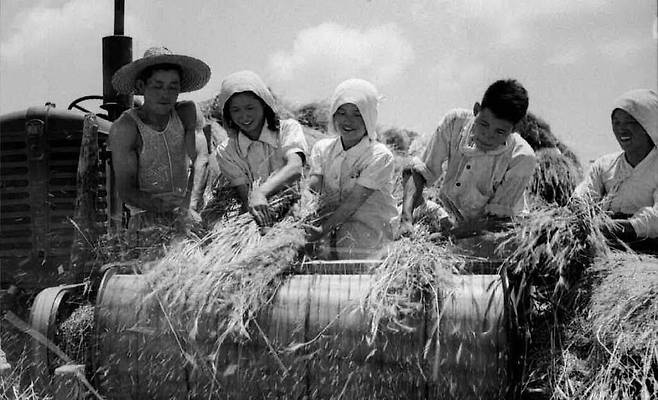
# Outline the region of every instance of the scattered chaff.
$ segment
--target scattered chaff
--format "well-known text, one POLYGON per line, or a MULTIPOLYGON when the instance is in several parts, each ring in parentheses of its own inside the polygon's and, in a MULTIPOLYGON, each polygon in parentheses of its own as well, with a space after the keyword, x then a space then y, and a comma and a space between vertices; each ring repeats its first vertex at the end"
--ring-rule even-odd
POLYGON ((0 321, 0 341, 3 349, 7 351, 7 360, 11 365, 10 370, 4 370, 0 377, 0 398, 4 399, 29 400, 51 400, 52 396, 39 390, 35 384, 31 381, 29 371, 31 359, 30 354, 29 337, 18 330, 14 329, 4 321, 0 321))
MULTIPOLYGON (((4 320, 8 322, 16 328, 30 336, 55 354, 62 361, 66 364, 71 364, 74 362, 59 347, 40 332, 33 328, 27 323, 23 321, 10 311, 4 315, 4 320)), ((76 374, 76 376, 94 398, 101 400, 103 400, 103 398, 96 390, 87 379, 86 377, 80 374, 76 374)), ((36 395, 32 384, 22 392, 16 392, 19 394, 27 399, 38 399, 38 396, 32 397, 31 396, 36 395)), ((23 397, 16 397, 22 400, 23 397)), ((33 364, 30 368, 34 368, 33 364)))
POLYGON ((94 262, 98 266, 114 262, 135 261, 139 263, 155 260, 165 255, 170 247, 173 240, 181 234, 177 227, 160 224, 155 224, 141 230, 139 233, 141 240, 137 241, 124 230, 112 230, 100 236, 97 243, 93 246, 94 262))

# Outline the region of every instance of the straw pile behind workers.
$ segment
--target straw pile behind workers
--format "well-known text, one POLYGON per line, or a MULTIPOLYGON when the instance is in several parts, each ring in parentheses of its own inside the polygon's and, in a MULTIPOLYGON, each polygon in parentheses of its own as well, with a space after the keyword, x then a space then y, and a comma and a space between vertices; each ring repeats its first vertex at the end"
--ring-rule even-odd
POLYGON ((582 173, 580 167, 570 158, 564 154, 557 148, 544 148, 535 151, 537 159, 537 165, 533 174, 531 181, 528 186, 529 193, 548 203, 555 203, 561 206, 566 205, 574 191, 578 183, 582 178, 582 173))

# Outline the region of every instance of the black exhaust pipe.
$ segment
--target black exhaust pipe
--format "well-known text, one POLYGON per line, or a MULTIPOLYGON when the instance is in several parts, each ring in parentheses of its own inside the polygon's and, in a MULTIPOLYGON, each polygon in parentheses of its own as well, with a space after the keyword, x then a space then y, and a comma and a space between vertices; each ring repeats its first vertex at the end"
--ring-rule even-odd
POLYGON ((124 35, 124 18, 125 0, 115 0, 114 25, 114 35, 103 37, 102 41, 103 47, 103 104, 101 107, 108 112, 108 117, 110 121, 116 120, 122 112, 131 107, 133 103, 133 95, 118 94, 113 87, 111 82, 114 74, 120 67, 132 61, 132 38, 124 35))

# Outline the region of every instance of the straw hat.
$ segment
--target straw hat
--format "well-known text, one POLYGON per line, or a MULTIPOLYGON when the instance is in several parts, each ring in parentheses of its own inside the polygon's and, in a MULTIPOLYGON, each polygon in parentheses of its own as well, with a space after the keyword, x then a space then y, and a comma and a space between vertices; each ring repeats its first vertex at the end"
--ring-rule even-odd
POLYGON ((143 58, 134 61, 121 67, 114 75, 112 79, 112 84, 117 91, 122 94, 129 94, 133 93, 138 94, 135 85, 136 80, 140 73, 149 67, 159 64, 171 64, 178 65, 182 71, 180 92, 191 92, 202 88, 208 83, 211 73, 209 66, 201 60, 187 56, 174 54, 168 49, 164 47, 152 47, 145 51, 143 58))

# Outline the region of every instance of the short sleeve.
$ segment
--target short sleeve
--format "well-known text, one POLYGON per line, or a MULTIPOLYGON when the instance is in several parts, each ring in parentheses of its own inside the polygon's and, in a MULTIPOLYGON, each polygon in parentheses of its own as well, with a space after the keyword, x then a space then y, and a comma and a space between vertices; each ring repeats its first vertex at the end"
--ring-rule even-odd
POLYGON ((526 143, 517 154, 514 154, 502 181, 495 190, 493 197, 485 207, 485 213, 492 215, 506 217, 514 216, 523 209, 525 190, 532 177, 537 163, 535 154, 528 144, 526 143))
POLYGON ((245 161, 241 160, 237 153, 237 142, 234 138, 230 138, 228 142, 224 145, 219 147, 217 153, 217 162, 222 173, 228 180, 231 186, 237 186, 251 183, 250 182, 248 168, 248 166, 245 161))
POLYGON ((422 175, 428 185, 433 185, 440 177, 443 171, 443 163, 448 159, 450 152, 450 146, 454 136, 459 134, 465 123, 468 118, 469 114, 466 110, 453 110, 445 115, 440 122, 437 128, 426 147, 422 157, 412 157, 412 168, 422 175))
POLYGON ((365 161, 365 166, 356 182, 358 184, 364 187, 375 190, 379 190, 390 184, 392 180, 394 171, 394 158, 392 154, 384 144, 376 143, 371 154, 365 161))
POLYGON ((311 155, 309 161, 310 168, 309 175, 317 175, 324 176, 323 166, 326 160, 327 156, 327 152, 331 142, 331 139, 323 139, 316 142, 311 151, 311 155))
POLYGON ((280 136, 280 143, 282 152, 286 158, 293 153, 301 153, 303 160, 307 160, 308 154, 308 146, 301 126, 297 121, 290 119, 281 121, 280 136))

